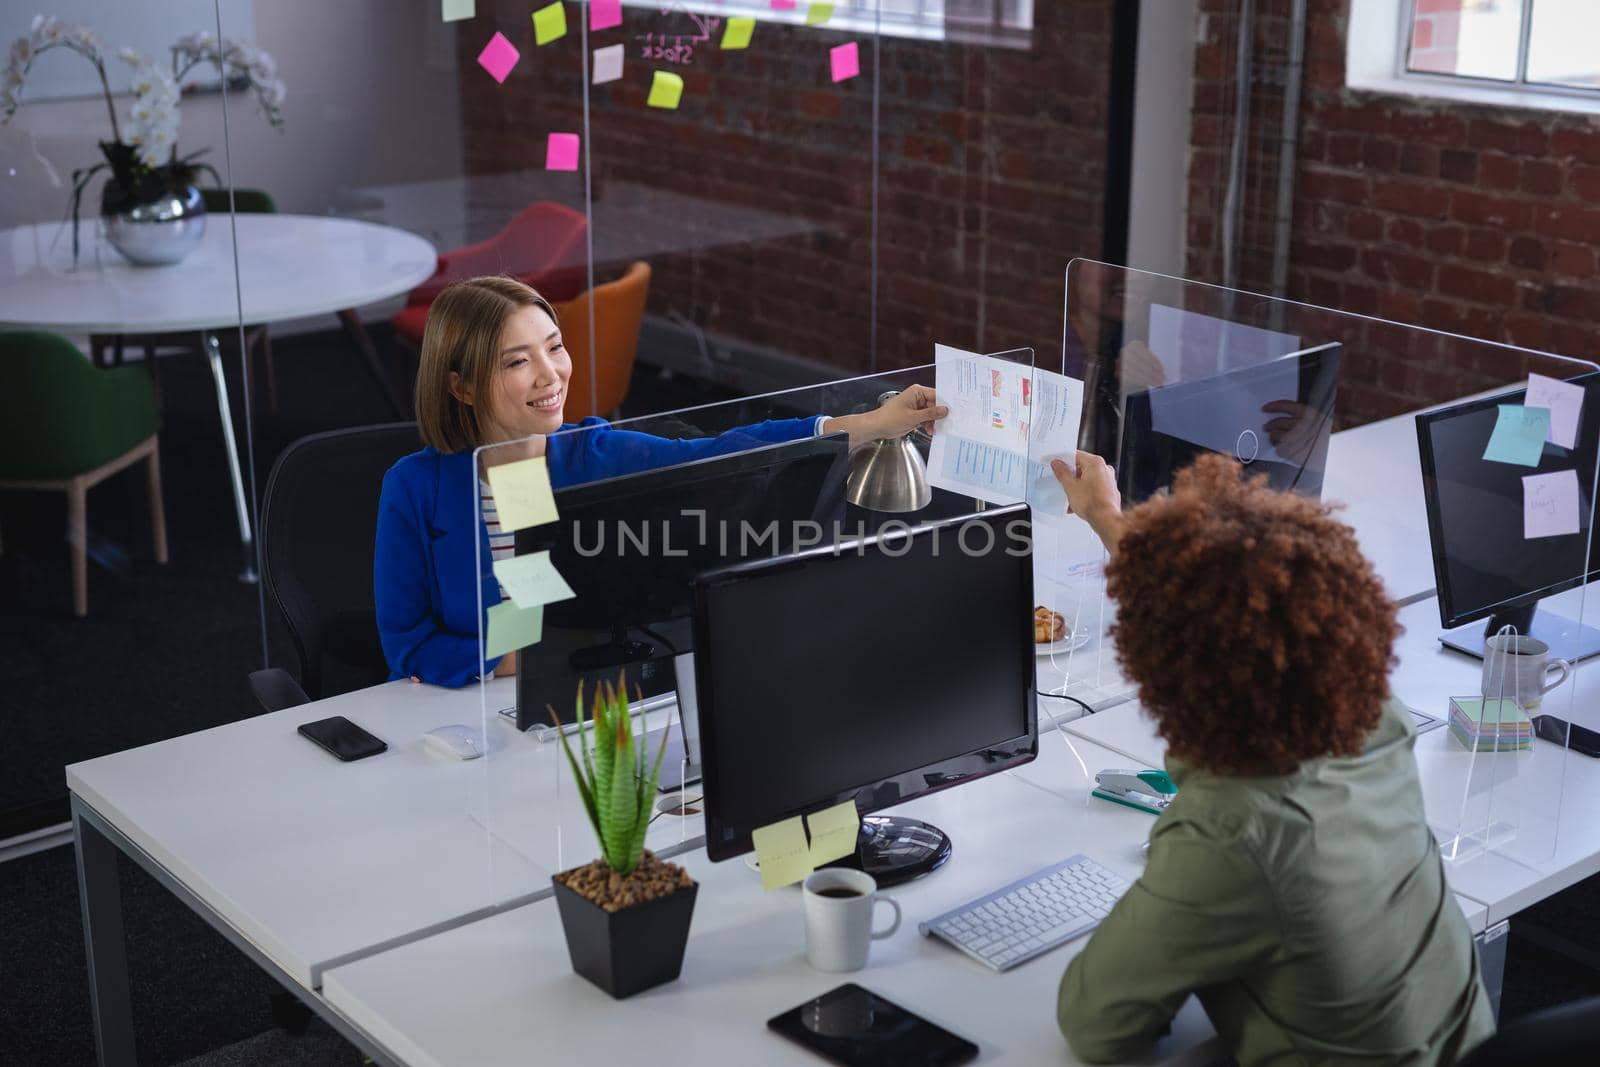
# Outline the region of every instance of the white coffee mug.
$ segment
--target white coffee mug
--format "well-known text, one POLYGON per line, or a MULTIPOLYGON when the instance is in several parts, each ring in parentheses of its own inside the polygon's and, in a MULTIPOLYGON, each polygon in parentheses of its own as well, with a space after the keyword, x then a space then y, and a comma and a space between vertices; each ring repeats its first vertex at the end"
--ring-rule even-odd
POLYGON ((1565 682, 1572 670, 1572 664, 1568 661, 1551 657, 1548 644, 1539 638, 1507 632, 1494 634, 1486 639, 1481 690, 1486 699, 1510 699, 1525 709, 1535 708, 1541 703, 1543 695, 1565 682))
POLYGON ((877 892, 876 880, 864 872, 842 868, 826 868, 809 875, 802 885, 806 932, 807 957, 812 966, 824 971, 837 972, 855 971, 865 966, 871 941, 889 937, 897 931, 901 921, 900 907, 894 898, 877 892), (872 931, 873 908, 880 902, 888 904, 894 911, 893 922, 884 930, 872 931))

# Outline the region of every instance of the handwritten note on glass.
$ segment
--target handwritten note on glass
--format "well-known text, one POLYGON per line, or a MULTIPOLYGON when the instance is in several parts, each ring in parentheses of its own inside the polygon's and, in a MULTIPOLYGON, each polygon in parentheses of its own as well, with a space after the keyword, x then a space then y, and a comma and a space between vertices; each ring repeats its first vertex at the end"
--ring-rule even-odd
POLYGON ((1551 409, 1499 404, 1496 424, 1483 452, 1483 460, 1533 467, 1539 465, 1550 424, 1551 409))
POLYGON ((1529 374, 1525 403, 1528 407, 1545 407, 1551 410, 1548 440, 1562 448, 1571 449, 1575 446, 1585 392, 1582 386, 1537 374, 1529 374))
POLYGON ((1524 476, 1524 537, 1530 539, 1575 534, 1580 531, 1580 498, 1577 474, 1573 469, 1545 474, 1524 476))

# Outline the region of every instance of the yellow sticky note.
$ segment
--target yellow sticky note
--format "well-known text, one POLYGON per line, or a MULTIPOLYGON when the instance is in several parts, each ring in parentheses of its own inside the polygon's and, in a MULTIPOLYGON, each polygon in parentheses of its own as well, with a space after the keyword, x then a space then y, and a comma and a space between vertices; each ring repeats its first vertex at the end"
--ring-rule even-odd
POLYGON ((800 815, 752 831, 752 839, 759 865, 763 888, 769 890, 792 884, 805 878, 814 868, 810 861, 804 826, 800 815))
POLYGON ((533 13, 532 18, 535 28, 536 44, 541 46, 565 36, 568 31, 563 3, 558 2, 549 5, 533 13))
POLYGON ((526 609, 518 608, 513 601, 505 601, 488 609, 485 659, 493 659, 515 650, 537 643, 542 635, 542 605, 526 609))
POLYGON ((487 475, 493 494, 498 519, 503 533, 556 521, 558 517, 545 458, 541 456, 488 467, 487 475))
POLYGON ((817 867, 855 852, 860 826, 860 817, 853 799, 805 817, 810 832, 809 863, 817 867))
POLYGON ((748 17, 735 17, 728 19, 724 36, 720 46, 722 50, 746 49, 750 43, 755 25, 755 19, 748 17))
POLYGON ((493 572, 504 590, 519 608, 533 608, 544 604, 573 598, 575 594, 555 567, 547 550, 494 561, 493 572))
POLYGON ((814 2, 809 5, 805 21, 807 25, 822 25, 830 21, 834 8, 834 4, 829 2, 814 2))
POLYGON ((647 102, 648 106, 669 109, 677 109, 680 103, 684 85, 682 78, 677 74, 656 69, 653 77, 651 89, 647 102))

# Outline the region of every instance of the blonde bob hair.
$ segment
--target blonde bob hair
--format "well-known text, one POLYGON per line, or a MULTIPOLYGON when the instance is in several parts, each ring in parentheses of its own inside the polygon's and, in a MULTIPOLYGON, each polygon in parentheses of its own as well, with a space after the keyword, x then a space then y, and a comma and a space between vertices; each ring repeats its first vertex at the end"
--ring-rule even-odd
POLYGON ((485 443, 478 408, 460 401, 451 389, 451 373, 457 374, 469 394, 480 402, 490 394, 500 369, 498 351, 505 323, 514 312, 530 306, 542 308, 559 327, 557 314, 550 302, 528 285, 506 276, 485 276, 465 280, 446 287, 432 303, 426 320, 416 381, 415 410, 422 440, 444 454, 473 449, 485 443))

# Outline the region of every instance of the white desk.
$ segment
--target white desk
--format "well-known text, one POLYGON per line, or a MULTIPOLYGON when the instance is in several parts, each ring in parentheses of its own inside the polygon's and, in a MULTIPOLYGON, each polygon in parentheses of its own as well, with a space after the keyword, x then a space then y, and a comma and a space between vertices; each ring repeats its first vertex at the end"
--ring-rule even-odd
POLYGON ((1344 505, 1335 517, 1353 527, 1363 554, 1371 561, 1393 598, 1405 603, 1433 593, 1435 582, 1431 545, 1425 506, 1414 414, 1406 414, 1331 434, 1321 499, 1344 505))
MULTIPOLYGON (((914 801, 892 810, 934 822, 951 834, 954 852, 946 868, 892 890, 904 909, 903 925, 891 939, 875 943, 866 970, 838 976, 815 971, 805 961, 799 890, 762 891, 758 876, 739 860, 712 864, 699 849, 679 859, 701 885, 681 978, 620 1003, 572 973, 554 901, 532 904, 327 972, 323 990, 329 1004, 398 1060, 410 1064, 523 1064, 532 1058, 554 1062, 603 1062, 639 1055, 641 1038, 669 1062, 814 1064, 815 1056, 766 1031, 765 1020, 845 981, 856 981, 979 1044, 983 1062, 1075 1063, 1055 1023, 1055 992, 1065 964, 1087 941, 1082 938, 1004 974, 995 974, 915 930, 916 923, 1075 852, 1085 852, 1127 877, 1139 875, 1139 847, 1152 817, 1089 798, 1087 779, 1062 780, 1060 793, 1039 789, 1012 771, 914 801)), ((1191 998, 1156 1054, 1162 1063, 1206 1063, 1221 1052, 1203 1012, 1191 998)), ((1086 760, 1097 768, 1114 755, 1080 742, 1086 760)))
MULTIPOLYGON (((422 733, 450 722, 481 723, 478 687, 454 690, 396 682, 68 766, 97 1017, 110 1020, 110 1043, 132 1049, 117 900, 115 850, 125 851, 279 979, 308 991, 319 987, 325 968, 550 894, 550 873, 590 858, 593 839, 558 746, 521 733, 492 710, 512 700, 512 678, 489 686, 488 756, 471 762, 445 759, 424 748, 422 733), (356 763, 342 764, 297 734, 297 724, 342 714, 388 742, 389 752, 356 763)), ((652 826, 646 843, 665 855, 700 839, 701 820, 661 817, 652 826)))
MULTIPOLYGON (((254 578, 253 540, 217 333, 247 323, 265 323, 355 308, 405 292, 432 274, 438 260, 433 246, 416 235, 395 228, 350 220, 305 215, 210 215, 202 241, 181 263, 160 267, 133 267, 103 240, 95 218, 79 222, 80 255, 74 267, 70 224, 39 224, 0 231, 0 326, 48 330, 70 334, 149 334, 196 331, 211 365, 248 578, 254 578)), ((393 386, 366 338, 352 333, 369 368, 397 404, 393 386)))

